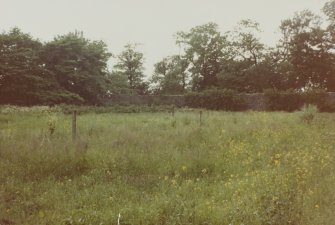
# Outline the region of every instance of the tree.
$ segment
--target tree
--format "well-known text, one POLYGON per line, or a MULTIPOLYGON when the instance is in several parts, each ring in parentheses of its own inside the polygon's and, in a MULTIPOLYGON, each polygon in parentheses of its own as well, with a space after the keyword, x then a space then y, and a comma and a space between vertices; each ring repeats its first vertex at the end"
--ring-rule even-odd
POLYGON ((273 74, 271 69, 269 57, 267 55, 267 50, 257 37, 260 32, 259 24, 257 22, 250 20, 242 20, 233 30, 227 33, 227 45, 226 52, 229 57, 225 61, 224 66, 219 76, 219 87, 231 89, 241 92, 262 92, 264 89, 269 88, 273 74))
POLYGON ((238 24, 233 31, 227 33, 228 41, 228 49, 230 57, 236 61, 242 62, 246 62, 251 65, 257 66, 258 63, 264 60, 265 52, 265 48, 264 44, 262 44, 257 36, 261 31, 258 23, 254 21, 250 20, 241 20, 238 24))
POLYGON ((187 77, 186 70, 188 66, 187 60, 182 58, 176 55, 175 56, 167 57, 162 60, 154 65, 155 69, 154 68, 154 73, 150 81, 154 84, 155 93, 164 94, 180 94, 185 92, 187 83, 187 77))
POLYGON ((144 74, 143 71, 143 61, 144 63, 143 53, 140 52, 136 50, 137 45, 135 44, 126 44, 124 52, 123 50, 119 56, 118 54, 118 61, 116 65, 114 67, 118 73, 126 77, 127 77, 129 88, 133 90, 138 93, 141 92, 143 93, 144 90, 142 90, 145 85, 143 83, 144 74))
POLYGON ((322 10, 324 13, 328 18, 329 23, 328 30, 331 34, 334 42, 335 42, 335 9, 335 0, 333 0, 326 3, 325 4, 322 10))
MULTIPOLYGON (((333 0, 328 2, 324 5, 323 10, 324 14, 328 17, 328 21, 329 23, 327 28, 328 46, 328 52, 330 55, 331 56, 331 60, 332 74, 334 74, 335 74, 335 0, 333 0)), ((328 89, 335 91, 335 79, 333 76, 335 76, 335 75, 333 75, 332 78, 331 82, 328 83, 328 89)))
POLYGON ((281 58, 278 63, 285 63, 288 70, 281 74, 285 76, 286 84, 286 88, 303 89, 320 88, 324 88, 328 90, 335 90, 332 73, 332 55, 330 52, 330 46, 328 43, 328 34, 321 26, 321 18, 313 14, 312 12, 306 10, 296 14, 292 19, 287 19, 283 21, 280 27, 283 35, 278 46, 281 58))
POLYGON ((214 23, 209 23, 201 26, 197 26, 193 28, 188 32, 177 32, 177 44, 181 45, 183 48, 185 56, 184 56, 190 64, 189 72, 190 70, 192 77, 191 86, 192 84, 192 90, 203 90, 210 87, 217 86, 218 76, 222 68, 222 62, 225 57, 223 50, 226 45, 226 39, 218 30, 218 25, 214 23))
POLYGON ((2 33, 0 36, 0 94, 1 98, 0 103, 5 104, 31 105, 36 104, 52 104, 64 102, 72 103, 81 101, 80 97, 65 91, 58 83, 53 73, 45 68, 45 65, 40 58, 40 52, 43 47, 42 43, 37 40, 35 40, 28 34, 21 32, 18 28, 14 28, 7 33, 2 33))
POLYGON ((108 94, 130 94, 131 92, 128 85, 127 78, 121 74, 115 71, 111 71, 113 72, 108 73, 107 78, 107 90, 108 94))
POLYGON ((65 90, 78 95, 85 100, 86 103, 93 104, 98 104, 106 93, 107 66, 107 62, 111 55, 107 50, 107 45, 101 41, 91 41, 84 38, 82 32, 74 32, 65 35, 56 37, 53 41, 47 43, 44 47, 41 55, 47 69, 54 73, 58 82, 65 90))

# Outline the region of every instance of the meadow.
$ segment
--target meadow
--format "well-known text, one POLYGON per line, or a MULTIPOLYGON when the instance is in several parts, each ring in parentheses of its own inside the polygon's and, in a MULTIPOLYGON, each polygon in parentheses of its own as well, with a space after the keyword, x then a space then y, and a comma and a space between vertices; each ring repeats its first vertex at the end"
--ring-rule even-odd
POLYGON ((0 116, 0 224, 35 225, 39 224, 92 225, 126 224, 139 225, 187 224, 208 225, 335 225, 335 114, 313 112, 306 110, 292 113, 278 112, 239 112, 203 111, 203 123, 199 125, 199 110, 178 109, 173 117, 168 111, 128 113, 105 112, 101 113, 90 112, 80 113, 77 118, 77 138, 74 143, 71 138, 71 114, 66 114, 59 110, 46 107, 22 108, 1 107, 0 116))

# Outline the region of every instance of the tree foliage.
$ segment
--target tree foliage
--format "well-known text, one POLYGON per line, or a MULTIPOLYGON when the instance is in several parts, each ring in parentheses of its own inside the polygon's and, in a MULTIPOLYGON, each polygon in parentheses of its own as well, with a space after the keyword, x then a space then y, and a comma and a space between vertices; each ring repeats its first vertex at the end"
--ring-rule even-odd
POLYGON ((286 88, 302 89, 325 88, 329 90, 335 90, 333 86, 334 84, 333 79, 332 58, 327 31, 321 27, 321 18, 310 11, 306 10, 295 14, 294 18, 283 20, 280 28, 282 32, 282 39, 281 39, 278 47, 281 52, 281 62, 288 64, 288 71, 281 74, 286 80, 286 88))
POLYGON ((179 47, 179 55, 167 56, 155 64, 151 79, 146 79, 144 72, 144 54, 137 49, 138 45, 129 43, 117 57, 117 61, 112 70, 108 70, 108 61, 112 55, 108 50, 106 44, 101 41, 92 41, 84 37, 82 32, 73 32, 58 36, 45 44, 16 28, 0 34, 0 104, 13 104, 24 105, 69 103, 82 104, 98 104, 103 103, 105 98, 113 94, 148 94, 149 90, 155 94, 170 94, 205 93, 210 92, 210 97, 223 92, 236 93, 252 93, 265 91, 301 93, 318 90, 329 91, 335 91, 335 0, 329 0, 322 9, 325 18, 306 10, 296 13, 292 18, 288 18, 282 21, 280 26, 281 38, 275 47, 270 48, 261 42, 260 35, 261 31, 260 26, 257 22, 249 19, 240 21, 234 29, 222 34, 217 24, 209 23, 194 27, 187 31, 181 31, 176 34, 176 43, 179 47))
POLYGON ((188 76, 186 70, 188 66, 187 59, 183 58, 179 56, 175 55, 176 56, 167 57, 162 60, 154 65, 154 73, 150 81, 154 84, 154 92, 161 94, 180 94, 185 93, 187 86, 188 76))
POLYGON ((29 105, 47 103, 47 104, 64 103, 77 103, 83 100, 80 97, 67 91, 59 85, 55 77, 54 73, 46 68, 44 63, 40 56, 41 51, 43 47, 42 43, 37 40, 35 40, 28 34, 21 32, 18 28, 14 28, 7 33, 1 33, 0 38, 0 103, 5 104, 29 105))
POLYGON ((203 25, 194 27, 188 32, 177 32, 177 44, 179 44, 183 47, 184 51, 185 57, 190 63, 189 71, 192 75, 191 85, 193 90, 204 90, 204 89, 217 86, 218 76, 222 68, 222 63, 225 56, 223 50, 226 45, 226 37, 221 34, 218 30, 218 25, 214 23, 210 23, 203 25))
POLYGON ((226 50, 228 57, 225 61, 225 65, 219 76, 219 87, 231 89, 240 92, 261 92, 265 89, 270 87, 273 76, 273 71, 271 68, 271 61, 266 48, 264 44, 262 44, 257 36, 259 35, 260 31, 259 25, 257 22, 250 20, 241 20, 238 24, 232 31, 227 33, 227 46, 226 50))
POLYGON ((77 94, 87 102, 91 104, 98 103, 100 98, 105 95, 106 88, 105 83, 107 76, 107 61, 111 55, 107 50, 106 44, 101 41, 90 41, 84 38, 83 34, 79 32, 74 32, 65 35, 56 37, 54 40, 45 45, 41 54, 46 68, 54 73, 60 85, 70 92, 77 94))
POLYGON ((143 65, 144 61, 143 53, 139 52, 137 49, 137 45, 135 44, 126 44, 128 45, 124 46, 125 49, 117 57, 118 61, 116 65, 114 65, 115 70, 121 75, 127 77, 129 88, 135 92, 136 93, 140 93, 144 91, 143 89, 146 86, 143 81, 144 75, 143 71, 144 69, 143 65))

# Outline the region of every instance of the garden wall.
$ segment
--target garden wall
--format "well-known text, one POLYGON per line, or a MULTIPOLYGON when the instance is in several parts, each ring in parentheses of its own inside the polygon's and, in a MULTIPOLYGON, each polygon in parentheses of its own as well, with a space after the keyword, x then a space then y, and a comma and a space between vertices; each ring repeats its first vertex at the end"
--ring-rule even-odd
MULTIPOLYGON (((112 95, 106 99, 105 102, 106 105, 174 105, 180 107, 187 106, 187 96, 181 95, 112 95)), ((261 93, 256 93, 252 94, 238 94, 239 98, 243 101, 246 110, 251 110, 260 111, 269 110, 268 103, 269 99, 265 94, 261 93)), ((326 105, 335 107, 335 93, 329 92, 324 94, 324 99, 321 99, 322 103, 326 105)))

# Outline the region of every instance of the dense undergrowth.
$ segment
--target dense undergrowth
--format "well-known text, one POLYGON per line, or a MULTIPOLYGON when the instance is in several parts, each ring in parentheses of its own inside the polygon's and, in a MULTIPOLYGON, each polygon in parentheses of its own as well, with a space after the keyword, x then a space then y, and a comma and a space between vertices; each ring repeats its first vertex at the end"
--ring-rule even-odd
POLYGON ((195 111, 184 110, 176 112, 173 118, 169 111, 153 113, 145 112, 133 114, 87 112, 78 116, 78 138, 74 144, 71 139, 71 115, 44 107, 15 110, 2 108, 0 118, 0 224, 117 224, 119 219, 120 224, 176 224, 287 225, 334 225, 335 197, 335 162, 335 115, 308 110, 293 113, 265 112, 251 112, 237 113, 206 111, 203 114, 202 126, 199 125, 199 114, 195 111))

